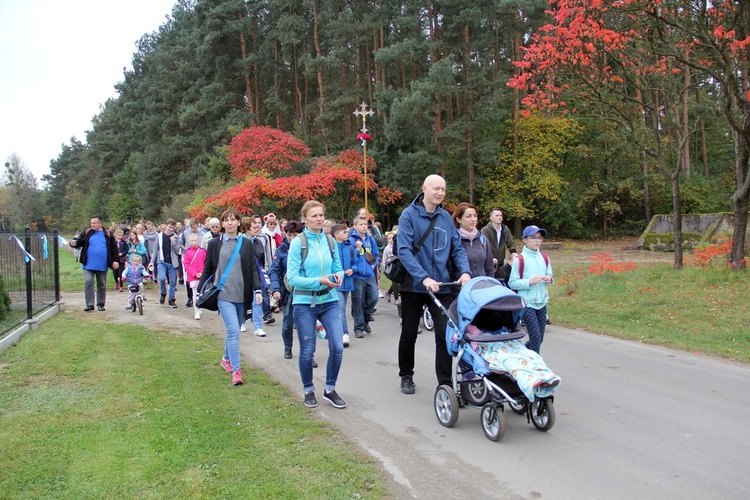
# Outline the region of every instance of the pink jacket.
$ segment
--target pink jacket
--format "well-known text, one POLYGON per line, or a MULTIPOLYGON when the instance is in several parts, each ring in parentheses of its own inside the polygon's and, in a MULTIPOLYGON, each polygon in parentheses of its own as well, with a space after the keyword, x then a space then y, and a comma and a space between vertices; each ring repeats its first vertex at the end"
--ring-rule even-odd
POLYGON ((185 252, 183 256, 183 264, 186 272, 188 284, 191 281, 198 280, 196 274, 204 272, 203 271, 207 253, 206 250, 200 247, 190 247, 185 252))

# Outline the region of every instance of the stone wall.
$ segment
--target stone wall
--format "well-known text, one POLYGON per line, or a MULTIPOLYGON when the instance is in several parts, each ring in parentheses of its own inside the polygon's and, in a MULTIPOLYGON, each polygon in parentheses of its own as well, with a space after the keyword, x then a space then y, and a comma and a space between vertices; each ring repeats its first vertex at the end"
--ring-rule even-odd
MULTIPOLYGON (((713 214, 687 214, 682 217, 682 240, 684 250, 689 250, 695 247, 714 242, 716 238, 724 237, 730 238, 733 233, 734 213, 715 213, 713 214)), ((654 251, 674 251, 673 229, 674 225, 674 215, 655 215, 648 226, 636 243, 636 248, 654 251)), ((750 223, 746 235, 745 245, 746 251, 750 250, 750 223)))

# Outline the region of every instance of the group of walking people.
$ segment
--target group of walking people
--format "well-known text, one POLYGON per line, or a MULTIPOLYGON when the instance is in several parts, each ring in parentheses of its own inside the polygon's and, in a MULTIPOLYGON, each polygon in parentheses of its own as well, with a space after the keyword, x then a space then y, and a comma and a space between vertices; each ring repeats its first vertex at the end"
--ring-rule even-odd
MULTIPOLYGON (((234 386, 243 384, 239 342, 246 321, 252 318, 256 336, 266 336, 261 325, 273 318, 270 302, 282 311, 282 335, 285 359, 292 359, 293 331, 296 327, 299 347, 298 365, 307 408, 318 405, 313 377, 314 357, 318 336, 327 340, 329 350, 322 398, 338 409, 347 405, 335 390, 345 348, 350 342, 346 313, 347 303, 351 299, 355 338, 372 331, 370 324, 379 297, 378 280, 381 258, 376 233, 366 211, 358 213, 351 227, 326 220, 324 204, 313 199, 302 206, 300 220, 272 221, 255 216, 242 218, 236 210, 228 209, 219 218, 207 220, 202 230, 191 220, 178 237, 172 219, 150 241, 145 253, 149 267, 158 269, 161 303, 168 294, 170 306, 174 306, 178 267, 184 273, 190 307, 207 280, 222 284, 217 306, 227 331, 221 365, 231 375, 234 386)), ((401 214, 397 229, 389 238, 385 253, 396 252, 408 275, 398 288, 402 320, 398 348, 400 387, 403 394, 414 394, 415 347, 423 305, 432 312, 436 348, 435 371, 438 385, 451 383, 452 361, 445 344, 446 319, 427 294, 429 289, 447 309, 455 296, 440 284, 450 282, 467 283, 473 276, 496 276, 527 300, 523 318, 530 337, 526 347, 538 353, 544 336, 548 296, 546 286, 553 282, 550 260, 539 250, 547 230, 531 225, 523 230, 524 246, 520 254, 498 208, 490 212, 490 223, 479 231, 477 207, 461 202, 451 214, 441 206, 446 194, 446 181, 436 174, 425 178, 421 192, 401 214)), ((94 280, 97 284, 97 306, 104 311, 107 268, 118 269, 121 255, 116 236, 103 229, 100 216, 91 218, 91 227, 70 243, 81 250, 87 311, 94 306, 94 280)), ((138 255, 142 236, 137 229, 130 234, 125 266, 138 255)))

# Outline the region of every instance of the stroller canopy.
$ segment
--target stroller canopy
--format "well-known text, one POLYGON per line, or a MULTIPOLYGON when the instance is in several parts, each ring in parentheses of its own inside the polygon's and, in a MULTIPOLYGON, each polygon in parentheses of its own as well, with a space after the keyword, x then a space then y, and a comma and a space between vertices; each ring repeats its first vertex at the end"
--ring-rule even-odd
POLYGON ((466 330, 481 310, 516 312, 522 311, 526 305, 524 299, 495 279, 490 277, 475 277, 462 287, 456 299, 451 307, 451 316, 459 321, 457 326, 462 335, 466 330))

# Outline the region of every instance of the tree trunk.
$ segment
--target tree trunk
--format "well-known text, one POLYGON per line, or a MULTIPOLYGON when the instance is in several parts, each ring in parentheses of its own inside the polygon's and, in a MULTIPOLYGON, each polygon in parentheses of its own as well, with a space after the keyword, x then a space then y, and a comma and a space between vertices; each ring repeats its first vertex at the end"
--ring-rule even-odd
MULTIPOLYGON (((683 137, 688 138, 690 134, 689 117, 689 94, 688 90, 691 83, 690 70, 688 66, 684 66, 684 77, 683 81, 684 85, 684 90, 682 94, 682 131, 683 137)), ((682 170, 688 180, 691 175, 690 144, 690 140, 685 140, 682 152, 682 170)))
POLYGON ((734 270, 741 270, 746 268, 745 249, 750 193, 750 136, 734 131, 735 151, 735 164, 737 188, 732 197, 734 213, 733 239, 730 254, 730 264, 734 270))
MULTIPOLYGON (((698 129, 700 134, 701 148, 701 155, 704 171, 704 176, 707 181, 710 176, 707 148, 706 131, 705 124, 702 118, 699 118, 698 123, 698 129)), ((696 104, 699 110, 701 107, 701 94, 700 89, 698 86, 696 89, 696 104)))
MULTIPOLYGON (((323 69, 323 55, 320 42, 319 21, 317 8, 315 0, 310 0, 313 14, 313 37, 316 54, 316 63, 318 90, 318 96, 319 110, 318 118, 322 118, 325 113, 325 109, 326 105, 323 69)), ((326 137, 327 133, 325 126, 321 127, 321 136, 326 137)), ((328 141, 325 141, 325 150, 326 154, 330 154, 328 141)))
MULTIPOLYGON (((437 47, 440 39, 438 13, 438 3, 434 0, 429 4, 429 18, 430 64, 436 64, 440 59, 440 53, 437 47)), ((436 151, 441 160, 442 167, 441 174, 445 178, 445 164, 443 154, 442 140, 439 138, 442 132, 442 96, 439 92, 435 92, 434 97, 435 104, 434 107, 434 132, 436 151)))
MULTIPOLYGON (((375 28, 373 28, 372 33, 372 46, 373 48, 372 53, 374 54, 380 45, 378 43, 378 30, 375 28)), ((378 83, 380 80, 380 63, 375 60, 375 86, 377 87, 378 83)), ((370 93, 372 93, 372 89, 370 89, 370 93)), ((369 54, 368 57, 369 60, 369 54)))
MULTIPOLYGON (((255 123, 255 118, 254 105, 251 75, 246 63, 247 55, 247 45, 244 31, 241 27, 240 35, 241 55, 243 62, 243 73, 246 91, 245 95, 246 103, 249 114, 249 118, 248 122, 249 126, 253 126, 255 123)), ((238 19, 242 20, 243 16, 243 13, 238 13, 238 19)))
MULTIPOLYGON (((513 151, 515 151, 517 147, 519 139, 519 132, 518 125, 520 118, 520 103, 521 99, 519 90, 514 87, 513 94, 513 124, 512 147, 513 151)), ((523 57, 521 48, 522 46, 522 35, 518 30, 514 33, 513 40, 512 55, 514 63, 520 61, 523 57)), ((516 77, 520 74, 521 70, 516 66, 514 70, 514 76, 516 77)))
MULTIPOLYGON (((278 95, 282 95, 281 89, 282 87, 281 79, 278 73, 279 62, 281 58, 280 49, 278 40, 274 40, 273 49, 273 55, 275 64, 273 74, 274 86, 278 95)), ((278 129, 282 129, 282 117, 278 106, 274 113, 275 121, 275 127, 278 129)))
POLYGON ((474 198, 476 187, 475 170, 472 155, 473 130, 470 124, 467 128, 466 137, 466 150, 467 172, 468 181, 469 203, 474 204, 476 199, 474 198))
POLYGON ((651 221, 652 216, 650 204, 650 197, 648 177, 649 173, 649 168, 646 159, 647 157, 644 151, 641 155, 642 159, 643 189, 644 207, 645 222, 648 223, 651 221))
POLYGON ((673 269, 681 269, 683 265, 682 231, 681 225, 682 221, 681 205, 679 175, 679 169, 670 176, 673 200, 674 217, 673 222, 674 250, 674 258, 673 269))
MULTIPOLYGON (((365 54, 367 69, 366 77, 368 93, 368 102, 372 103, 374 94, 373 87, 373 75, 372 60, 370 56, 372 51, 369 50, 369 44, 365 43, 365 54)), ((385 114, 383 114, 384 122, 385 124, 387 118, 385 114)))
POLYGON ((298 63, 297 48, 296 46, 292 48, 292 77, 294 82, 295 120, 295 126, 300 126, 302 130, 306 132, 306 124, 303 117, 302 94, 299 82, 299 72, 298 63))
POLYGON ((322 117, 325 111, 325 94, 322 59, 323 56, 320 42, 319 19, 315 0, 311 0, 310 2, 313 14, 313 37, 316 55, 316 61, 317 79, 319 95, 319 117, 322 117))
POLYGON ((264 112, 262 106, 259 78, 259 70, 257 54, 258 56, 258 44, 257 14, 255 14, 252 32, 252 52, 254 56, 253 71, 253 85, 255 101, 254 112, 255 110, 255 119, 256 125, 263 125, 264 121, 263 116, 264 112))
MULTIPOLYGON (((649 173, 649 169, 647 161, 647 155, 645 151, 641 151, 641 155, 643 180, 644 200, 644 209, 645 221, 648 225, 652 217, 650 203, 650 193, 648 177, 649 173)), ((636 86, 635 90, 636 100, 638 103, 643 103, 643 95, 640 86, 636 86)), ((641 104, 640 109, 647 127, 649 126, 649 119, 647 114, 643 105, 641 104)))

